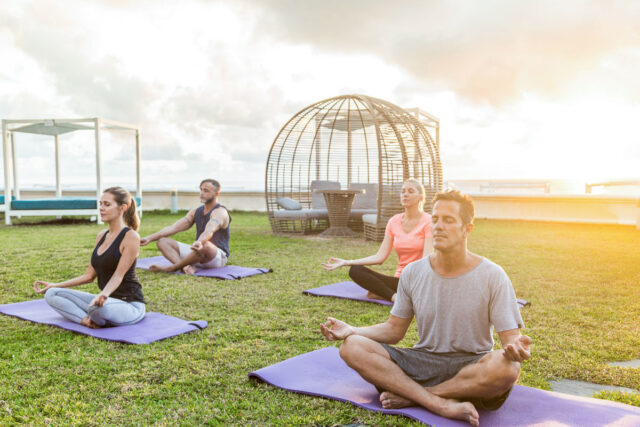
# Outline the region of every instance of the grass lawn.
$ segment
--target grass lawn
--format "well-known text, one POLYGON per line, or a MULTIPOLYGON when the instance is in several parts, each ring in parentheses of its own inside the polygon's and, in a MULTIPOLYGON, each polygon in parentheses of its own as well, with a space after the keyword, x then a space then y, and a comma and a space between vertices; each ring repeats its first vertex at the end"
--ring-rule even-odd
MULTIPOLYGON (((0 315, 0 425, 22 424, 87 425, 123 424, 248 425, 329 425, 359 423, 383 426, 417 424, 401 417, 378 415, 343 403, 291 393, 247 379, 249 372, 302 353, 329 346, 319 334, 319 325, 330 314, 357 326, 381 322, 387 319, 389 308, 372 304, 301 295, 304 289, 347 279, 346 269, 328 273, 318 265, 330 256, 356 258, 375 253, 377 245, 358 238, 326 240, 315 237, 285 237, 272 235, 265 214, 232 213, 232 264, 272 268, 275 272, 234 281, 139 272, 149 310, 187 319, 209 321, 207 329, 147 345, 129 345, 102 341, 52 327, 35 324, 0 315)), ((502 265, 510 276, 518 296, 533 303, 522 311, 527 333, 534 339, 533 358, 524 364, 520 384, 548 389, 547 379, 565 378, 640 389, 640 370, 607 367, 606 362, 640 358, 640 232, 628 226, 587 225, 479 220, 469 242, 470 249, 502 265)), ((86 268, 97 232, 105 227, 88 224, 0 227, 0 304, 42 298, 31 291, 35 279, 59 281, 81 274, 86 268)), ((179 215, 145 213, 140 234, 146 235, 178 219, 179 215)), ((600 397, 640 406, 638 396, 604 393, 600 397)), ((418 337, 413 324, 403 345, 411 346, 418 337)), ((154 244, 142 249, 141 257, 158 255, 154 244)), ((392 274, 396 258, 388 260, 379 270, 392 274)), ((192 242, 194 230, 177 235, 179 240, 192 242)), ((96 283, 78 288, 96 293, 96 283)))

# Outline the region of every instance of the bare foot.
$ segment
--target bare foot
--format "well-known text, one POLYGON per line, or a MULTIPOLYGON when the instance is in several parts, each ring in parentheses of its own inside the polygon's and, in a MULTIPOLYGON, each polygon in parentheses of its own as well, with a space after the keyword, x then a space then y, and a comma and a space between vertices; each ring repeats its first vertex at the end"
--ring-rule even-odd
POLYGON ((383 408, 388 409, 398 409, 410 406, 415 406, 416 404, 410 400, 398 395, 388 391, 384 391, 386 392, 381 393, 379 399, 381 403, 383 408))
POLYGON ((384 300, 384 298, 376 294, 369 291, 368 293, 367 291, 367 298, 369 299, 373 299, 384 300))
POLYGON ((94 329, 97 329, 101 327, 95 323, 91 320, 89 316, 85 316, 81 321, 80 324, 87 327, 94 329))
POLYGON ((437 412, 438 414, 448 418, 462 420, 467 422, 474 426, 479 426, 479 415, 473 404, 469 402, 462 402, 452 399, 443 399, 444 401, 443 406, 437 412))
POLYGON ((169 271, 165 268, 167 267, 162 267, 154 264, 149 267, 149 270, 153 272, 165 272, 169 271))
POLYGON ((197 269, 192 265, 187 265, 182 268, 182 270, 185 274, 189 275, 193 275, 196 273, 197 269))

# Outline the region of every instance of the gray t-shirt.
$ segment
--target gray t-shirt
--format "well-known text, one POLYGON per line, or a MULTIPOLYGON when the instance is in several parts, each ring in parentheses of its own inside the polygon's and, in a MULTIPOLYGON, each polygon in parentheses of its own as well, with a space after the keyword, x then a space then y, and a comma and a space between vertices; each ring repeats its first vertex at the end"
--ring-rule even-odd
POLYGON ((401 274, 395 303, 391 311, 392 315, 402 318, 416 318, 419 341, 413 348, 423 348, 433 353, 456 352, 465 352, 479 354, 491 351, 493 347, 492 326, 498 332, 524 327, 512 285, 507 275, 501 267, 485 258, 471 271, 454 278, 442 277, 433 270, 428 256, 408 265, 401 274))

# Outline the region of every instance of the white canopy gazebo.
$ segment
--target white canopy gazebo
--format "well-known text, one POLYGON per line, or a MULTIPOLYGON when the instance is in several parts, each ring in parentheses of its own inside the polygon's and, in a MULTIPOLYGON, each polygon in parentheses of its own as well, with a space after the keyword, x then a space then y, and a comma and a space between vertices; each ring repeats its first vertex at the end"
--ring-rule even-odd
POLYGON ((140 213, 142 195, 140 166, 141 162, 140 133, 138 128, 134 126, 100 118, 81 118, 79 119, 46 119, 24 120, 2 120, 2 130, 4 173, 4 202, 5 224, 11 225, 11 216, 41 216, 86 215, 95 216, 100 224, 98 202, 103 192, 101 153, 101 131, 110 130, 132 132, 135 137, 136 167, 136 197, 140 213), (24 133, 53 136, 55 148, 56 199, 33 199, 21 200, 20 195, 15 146, 15 133, 24 133), (81 130, 93 130, 95 138, 96 192, 96 198, 63 198, 60 177, 60 158, 59 135, 81 130))

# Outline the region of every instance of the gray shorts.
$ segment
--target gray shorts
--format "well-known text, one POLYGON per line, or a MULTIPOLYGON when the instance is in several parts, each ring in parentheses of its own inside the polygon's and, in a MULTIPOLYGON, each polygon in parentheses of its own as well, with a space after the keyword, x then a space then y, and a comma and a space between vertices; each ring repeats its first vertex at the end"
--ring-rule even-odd
MULTIPOLYGON (((389 354, 392 360, 412 379, 424 387, 431 387, 448 380, 456 375, 465 366, 476 363, 485 355, 483 354, 461 353, 432 353, 425 349, 407 348, 398 348, 385 344, 381 344, 389 354)), ((477 409, 496 410, 506 401, 511 389, 500 396, 488 399, 469 398, 464 400, 472 402, 477 409)))
MULTIPOLYGON (((208 268, 218 268, 223 267, 227 264, 228 259, 225 253, 219 248, 215 257, 211 260, 205 263, 198 263, 194 264, 194 266, 207 269, 208 268)), ((177 242, 179 249, 181 259, 183 259, 192 252, 191 245, 186 244, 181 242, 177 242)))

